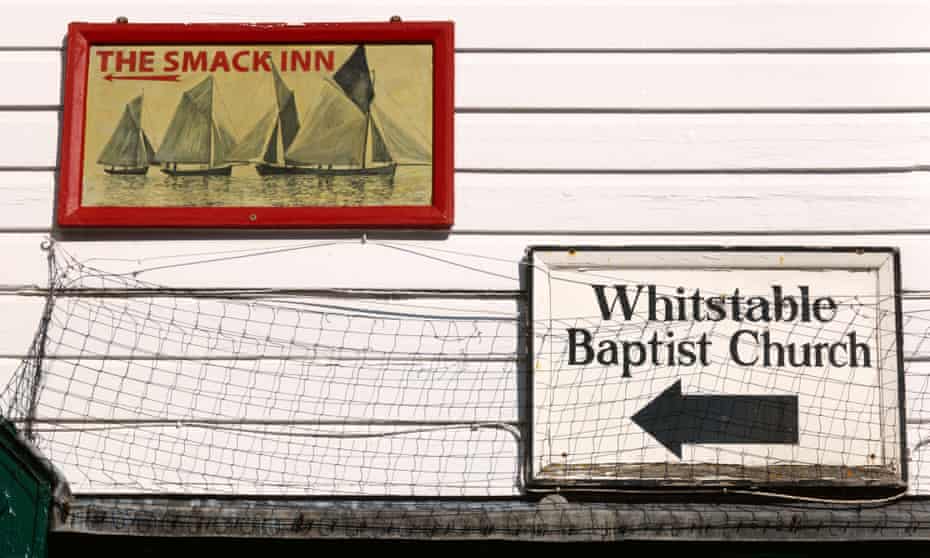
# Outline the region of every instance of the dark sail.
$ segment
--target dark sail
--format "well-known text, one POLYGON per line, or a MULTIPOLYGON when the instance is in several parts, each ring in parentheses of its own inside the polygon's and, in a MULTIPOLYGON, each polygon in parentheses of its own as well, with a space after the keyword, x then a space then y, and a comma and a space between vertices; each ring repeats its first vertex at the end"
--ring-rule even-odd
POLYGON ((142 132, 142 137, 144 144, 145 151, 148 164, 159 164, 155 156, 155 150, 152 144, 144 130, 142 132))
POLYGON ((277 161, 278 157, 278 152, 277 147, 278 141, 278 132, 279 128, 276 123, 269 138, 264 153, 263 160, 269 163, 273 163, 277 161))
POLYGON ((121 118, 108 142, 101 153, 97 162, 104 165, 130 167, 137 167, 147 165, 148 161, 146 149, 147 145, 143 145, 141 125, 142 97, 140 96, 135 98, 126 105, 121 118))
POLYGON ((288 88, 279 74, 276 67, 272 65, 275 90, 278 108, 278 124, 280 128, 284 150, 290 147, 299 129, 299 122, 295 98, 293 91, 288 88))
POLYGON ((387 146, 375 122, 371 122, 372 138, 372 161, 377 162, 391 162, 393 159, 387 146))
POLYGON ((349 58, 333 76, 333 80, 338 84, 353 103, 361 109, 363 113, 368 113, 374 97, 374 89, 370 74, 364 47, 358 46, 349 58))

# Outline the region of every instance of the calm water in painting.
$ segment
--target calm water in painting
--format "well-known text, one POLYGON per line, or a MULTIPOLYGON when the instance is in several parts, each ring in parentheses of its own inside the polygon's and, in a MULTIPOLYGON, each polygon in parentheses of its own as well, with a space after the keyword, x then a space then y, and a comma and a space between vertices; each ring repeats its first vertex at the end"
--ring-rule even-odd
POLYGON ((409 166, 399 165, 393 178, 380 176, 358 177, 319 177, 308 175, 289 175, 261 176, 250 166, 235 167, 231 177, 174 177, 164 174, 156 167, 151 167, 146 176, 110 175, 103 174, 86 177, 84 182, 83 205, 134 206, 275 206, 279 207, 300 206, 354 206, 427 205, 431 204, 432 178, 430 166, 409 166))

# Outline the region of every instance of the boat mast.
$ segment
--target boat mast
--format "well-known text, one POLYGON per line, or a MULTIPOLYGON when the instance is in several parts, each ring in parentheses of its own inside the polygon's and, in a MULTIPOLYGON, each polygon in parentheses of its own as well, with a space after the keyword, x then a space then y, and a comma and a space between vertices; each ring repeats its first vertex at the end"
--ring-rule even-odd
POLYGON ((214 118, 215 85, 215 83, 212 76, 210 76, 211 83, 210 92, 211 97, 210 101, 209 128, 208 134, 209 150, 209 155, 208 168, 212 168, 214 165, 215 147, 213 139, 215 123, 214 118))
POLYGON ((283 162, 286 167, 286 159, 284 158, 283 129, 281 118, 281 108, 277 92, 277 79, 274 73, 272 75, 272 91, 275 102, 276 116, 275 121, 275 125, 272 130, 276 136, 272 139, 275 143, 276 147, 275 163, 283 162))
MULTIPOLYGON (((363 138, 361 164, 361 168, 366 168, 366 163, 367 147, 369 132, 369 128, 371 124, 371 114, 370 101, 366 109, 366 119, 363 138)), ((374 90, 375 80, 374 71, 370 71, 372 92, 374 90)))
POLYGON ((141 159, 136 164, 137 167, 144 166, 148 166, 149 163, 148 158, 148 153, 146 149, 144 134, 142 126, 142 114, 144 106, 144 87, 140 96, 139 120, 137 124, 138 132, 138 137, 140 149, 137 150, 137 154, 142 153, 141 159))

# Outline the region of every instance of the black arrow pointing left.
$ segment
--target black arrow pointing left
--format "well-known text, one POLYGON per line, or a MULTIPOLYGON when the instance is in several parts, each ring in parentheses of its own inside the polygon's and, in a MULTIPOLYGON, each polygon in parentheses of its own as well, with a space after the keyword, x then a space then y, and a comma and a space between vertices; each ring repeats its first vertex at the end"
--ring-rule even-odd
POLYGON ((741 444, 797 444, 799 434, 798 397, 781 395, 682 395, 680 379, 631 417, 632 421, 639 426, 678 457, 682 456, 681 445, 685 443, 741 444))

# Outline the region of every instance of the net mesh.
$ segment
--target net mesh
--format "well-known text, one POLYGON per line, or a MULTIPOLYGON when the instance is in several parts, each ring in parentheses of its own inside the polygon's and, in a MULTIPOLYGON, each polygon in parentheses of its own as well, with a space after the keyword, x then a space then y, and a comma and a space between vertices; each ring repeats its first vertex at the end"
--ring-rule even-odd
POLYGON ((40 450, 61 469, 75 492, 193 492, 243 494, 296 494, 475 495, 514 493, 517 485, 517 333, 513 301, 491 302, 491 312, 474 313, 474 301, 420 297, 404 300, 301 297, 283 299, 255 293, 166 294, 155 285, 60 260, 55 263, 52 294, 32 358, 25 360, 7 391, 7 416, 22 422, 40 450))
MULTIPOLYGON (((835 479, 875 484, 899 479, 902 455, 882 456, 881 444, 888 441, 882 415, 897 404, 879 401, 874 379, 852 372, 844 378, 819 368, 733 367, 721 360, 699 368, 647 367, 621 382, 603 367, 580 367, 575 374, 547 375, 547 368, 536 366, 534 387, 526 376, 525 293, 224 290, 169 289, 128 274, 105 272, 59 252, 52 256, 45 310, 32 348, 3 394, 4 412, 64 474, 75 493, 344 496, 514 497, 526 495, 524 462, 531 443, 536 476, 556 481, 605 479, 696 481, 730 479, 771 482, 835 479), (644 407, 679 377, 693 394, 799 394, 801 441, 817 440, 817 446, 792 445, 783 451, 764 446, 688 443, 680 465, 640 427, 615 420, 644 407), (538 425, 529 424, 525 412, 530 390, 538 425)), ((930 317, 918 292, 907 301, 902 319, 908 378, 909 435, 911 491, 927 486, 924 441, 930 433, 919 419, 927 385, 921 367, 930 337, 930 317)), ((874 320, 888 300, 836 296, 843 303, 835 321, 815 329, 792 328, 779 332, 787 339, 836 340, 863 319, 874 320)), ((571 326, 646 343, 657 330, 647 323, 627 322, 610 332, 592 315, 533 323, 533 346, 544 347, 571 326)), ((719 323, 689 323, 669 329, 678 339, 729 338, 719 323)), ((551 362, 563 362, 568 356, 561 346, 551 362)), ((895 327, 879 319, 878 331, 895 327)))

